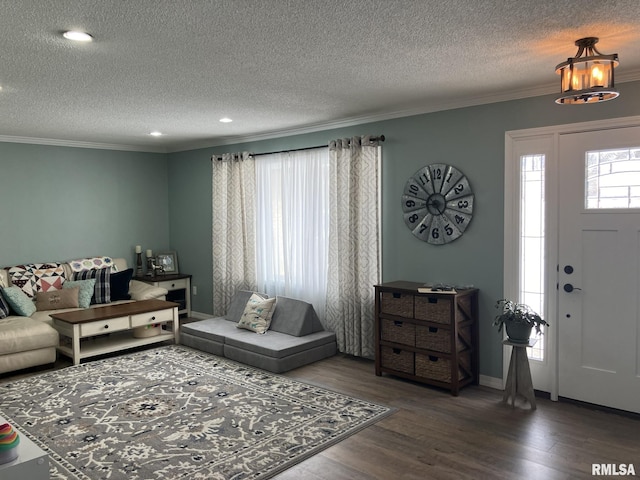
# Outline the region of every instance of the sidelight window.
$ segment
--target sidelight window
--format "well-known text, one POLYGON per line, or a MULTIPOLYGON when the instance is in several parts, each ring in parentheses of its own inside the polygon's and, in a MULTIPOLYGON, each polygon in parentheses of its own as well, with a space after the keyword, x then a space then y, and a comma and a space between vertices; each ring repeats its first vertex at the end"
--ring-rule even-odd
MULTIPOLYGON (((519 302, 526 304, 539 314, 544 315, 545 273, 545 155, 540 154, 522 155, 520 159, 520 236, 520 260, 519 302)), ((537 360, 544 360, 544 343, 534 329, 531 337, 539 339, 533 348, 527 349, 529 358, 537 360)))

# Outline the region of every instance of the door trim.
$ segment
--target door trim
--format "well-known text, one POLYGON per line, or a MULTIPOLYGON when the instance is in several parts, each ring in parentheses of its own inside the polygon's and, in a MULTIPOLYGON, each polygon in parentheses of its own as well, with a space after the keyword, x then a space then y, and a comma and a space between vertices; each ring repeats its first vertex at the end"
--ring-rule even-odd
MULTIPOLYGON (((545 156, 545 238, 547 287, 545 318, 550 319, 551 327, 547 330, 546 375, 550 381, 543 388, 548 389, 552 400, 557 400, 559 388, 558 355, 558 340, 557 329, 553 325, 558 318, 558 304, 557 273, 559 240, 558 233, 558 173, 559 139, 561 135, 601 130, 640 126, 640 116, 618 118, 518 130, 505 132, 504 191, 504 241, 503 264, 503 298, 517 298, 519 290, 519 182, 520 184, 518 162, 522 149, 533 142, 543 146, 545 156)), ((503 346, 503 386, 507 375, 509 364, 509 347, 503 346)))

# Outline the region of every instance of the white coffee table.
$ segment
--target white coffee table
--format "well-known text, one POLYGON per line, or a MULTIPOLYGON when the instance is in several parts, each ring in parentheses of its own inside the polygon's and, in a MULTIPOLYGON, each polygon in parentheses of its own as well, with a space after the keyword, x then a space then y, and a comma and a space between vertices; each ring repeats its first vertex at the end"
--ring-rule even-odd
POLYGON ((178 303, 151 299, 132 302, 78 310, 66 312, 56 312, 49 314, 53 321, 53 326, 61 335, 61 342, 58 348, 58 352, 72 358, 74 365, 79 364, 82 359, 132 348, 161 342, 169 340, 179 343, 179 326, 178 303), (172 325, 172 329, 162 330, 159 335, 142 338, 133 337, 133 329, 155 324, 168 324, 172 325), (62 336, 69 339, 68 343, 63 342, 62 336), (92 339, 82 344, 82 339, 92 339))

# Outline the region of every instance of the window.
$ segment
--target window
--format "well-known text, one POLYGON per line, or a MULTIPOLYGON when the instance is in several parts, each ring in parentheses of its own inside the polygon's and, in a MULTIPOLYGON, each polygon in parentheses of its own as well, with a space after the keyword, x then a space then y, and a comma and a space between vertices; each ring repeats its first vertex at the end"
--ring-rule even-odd
MULTIPOLYGON (((544 315, 545 273, 545 172, 545 155, 540 154, 522 155, 520 159, 520 220, 519 235, 520 241, 519 270, 520 274, 519 285, 519 302, 526 304, 542 316, 544 315)), ((544 343, 534 330, 531 335, 539 339, 533 348, 527 350, 530 359, 544 360, 544 343)))
POLYGON ((640 147, 634 148, 591 151, 586 152, 586 192, 585 205, 587 209, 601 209, 614 208, 619 209, 640 208, 640 147))
POLYGON ((320 318, 324 318, 327 276, 329 219, 329 161, 328 148, 317 149, 262 155, 256 160, 256 256, 257 286, 259 290, 270 295, 282 295, 296 298, 312 303, 320 318))

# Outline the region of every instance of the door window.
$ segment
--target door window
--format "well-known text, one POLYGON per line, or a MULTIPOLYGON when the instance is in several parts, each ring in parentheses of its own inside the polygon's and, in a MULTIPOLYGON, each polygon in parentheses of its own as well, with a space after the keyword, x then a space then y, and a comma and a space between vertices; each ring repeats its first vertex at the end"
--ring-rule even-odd
POLYGON ((585 205, 587 209, 619 209, 640 208, 640 147, 634 148, 624 148, 604 150, 587 151, 585 155, 586 159, 586 186, 585 205))

